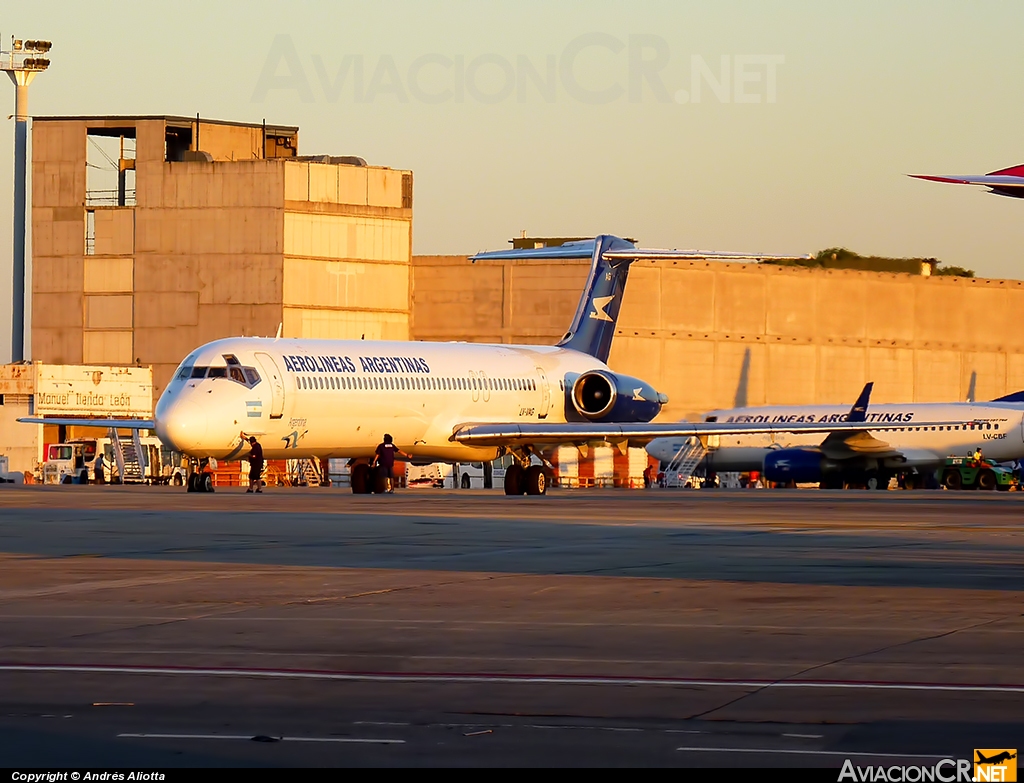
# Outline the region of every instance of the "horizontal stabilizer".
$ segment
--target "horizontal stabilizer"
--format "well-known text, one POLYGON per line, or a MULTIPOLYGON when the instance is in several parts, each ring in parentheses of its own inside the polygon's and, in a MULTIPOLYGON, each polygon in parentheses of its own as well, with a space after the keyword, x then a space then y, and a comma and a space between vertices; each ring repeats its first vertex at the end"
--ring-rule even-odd
POLYGON ((746 260, 757 261, 802 260, 810 260, 812 255, 779 255, 714 251, 663 249, 648 249, 638 248, 634 250, 621 250, 605 252, 604 257, 611 259, 654 260, 665 259, 696 260, 732 260, 741 261, 746 260))
POLYGON ((24 417, 16 420, 21 423, 62 425, 69 426, 90 426, 108 428, 150 430, 155 428, 154 420, 110 418, 101 418, 35 417, 24 417))
POLYGON ((566 243, 560 246, 553 246, 537 248, 515 249, 481 252, 469 257, 471 261, 541 258, 545 259, 554 258, 571 258, 588 259, 592 257, 595 249, 596 239, 591 239, 566 243))

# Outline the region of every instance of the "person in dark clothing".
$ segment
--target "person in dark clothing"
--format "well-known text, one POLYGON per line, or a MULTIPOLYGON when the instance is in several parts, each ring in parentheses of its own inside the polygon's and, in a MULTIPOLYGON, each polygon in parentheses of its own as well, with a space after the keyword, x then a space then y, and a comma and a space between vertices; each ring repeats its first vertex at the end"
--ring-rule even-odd
POLYGON ((392 436, 386 433, 383 437, 383 441, 377 448, 372 467, 380 469, 387 480, 388 493, 394 493, 394 463, 397 456, 409 456, 402 452, 394 445, 392 436))
POLYGON ((264 464, 263 451, 255 436, 249 437, 250 451, 248 458, 250 466, 250 471, 249 473, 250 485, 246 493, 261 493, 261 477, 264 464))

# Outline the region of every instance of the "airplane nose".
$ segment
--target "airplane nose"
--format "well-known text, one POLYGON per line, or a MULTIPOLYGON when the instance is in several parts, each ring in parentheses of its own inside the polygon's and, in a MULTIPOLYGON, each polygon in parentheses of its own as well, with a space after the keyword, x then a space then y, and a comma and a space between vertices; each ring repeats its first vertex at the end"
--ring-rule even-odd
POLYGON ((208 424, 207 413, 199 405, 192 401, 179 399, 166 406, 158 406, 155 423, 158 436, 163 442, 178 451, 186 454, 197 450, 207 432, 208 424))

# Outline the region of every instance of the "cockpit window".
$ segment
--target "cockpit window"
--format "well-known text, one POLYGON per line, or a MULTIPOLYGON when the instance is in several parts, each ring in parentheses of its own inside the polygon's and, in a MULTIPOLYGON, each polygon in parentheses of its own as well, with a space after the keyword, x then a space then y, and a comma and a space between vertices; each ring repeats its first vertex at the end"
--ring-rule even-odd
POLYGON ((227 366, 222 367, 212 366, 183 366, 178 375, 178 379, 227 378, 248 388, 252 388, 261 382, 261 378, 258 372, 253 367, 243 367, 234 355, 225 355, 227 366))
POLYGON ((190 377, 193 369, 193 366, 189 364, 183 364, 177 374, 176 378, 179 380, 184 380, 190 377))

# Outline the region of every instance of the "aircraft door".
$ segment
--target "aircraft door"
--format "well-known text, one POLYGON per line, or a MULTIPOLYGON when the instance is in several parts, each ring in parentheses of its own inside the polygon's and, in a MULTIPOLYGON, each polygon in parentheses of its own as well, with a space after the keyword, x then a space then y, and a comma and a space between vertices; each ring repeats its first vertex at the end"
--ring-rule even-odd
POLYGON ((281 419, 283 414, 285 395, 285 389, 283 377, 275 360, 268 353, 258 352, 255 355, 260 367, 261 373, 270 385, 272 396, 270 419, 281 419))
POLYGON ((539 389, 541 393, 541 398, 538 410, 538 419, 546 419, 550 408, 551 400, 551 395, 547 377, 543 369, 538 366, 536 368, 539 378, 539 389))

